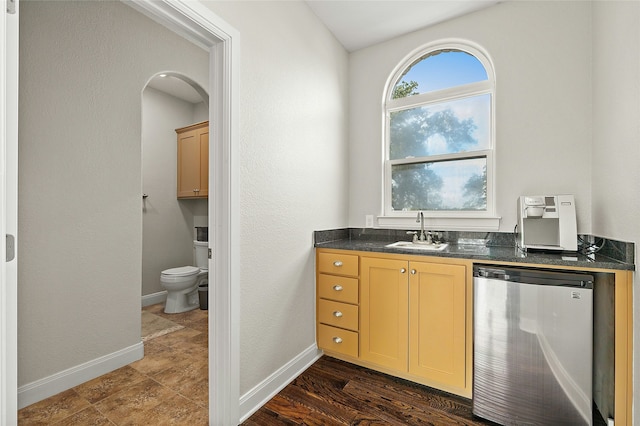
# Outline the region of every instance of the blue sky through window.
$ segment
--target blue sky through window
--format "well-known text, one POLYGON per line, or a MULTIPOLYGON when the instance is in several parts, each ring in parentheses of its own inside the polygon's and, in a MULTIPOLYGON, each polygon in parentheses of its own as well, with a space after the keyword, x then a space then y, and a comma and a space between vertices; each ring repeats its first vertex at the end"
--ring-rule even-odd
POLYGON ((485 69, 481 62, 474 56, 462 51, 456 50, 451 51, 444 51, 438 54, 432 54, 421 60, 412 66, 409 70, 397 83, 415 81, 418 83, 418 92, 423 93, 452 87, 475 82, 487 80, 488 77, 485 69))

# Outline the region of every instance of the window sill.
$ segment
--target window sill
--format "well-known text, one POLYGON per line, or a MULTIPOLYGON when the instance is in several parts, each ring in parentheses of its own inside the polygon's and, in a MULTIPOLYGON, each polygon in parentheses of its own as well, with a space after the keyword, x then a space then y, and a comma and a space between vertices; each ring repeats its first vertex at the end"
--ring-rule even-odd
MULTIPOLYGON (((425 214, 424 222, 424 226, 430 230, 445 231, 449 230, 456 231, 499 231, 501 217, 427 217, 425 214)), ((418 227, 415 216, 377 216, 377 227, 387 228, 412 229, 418 227)))

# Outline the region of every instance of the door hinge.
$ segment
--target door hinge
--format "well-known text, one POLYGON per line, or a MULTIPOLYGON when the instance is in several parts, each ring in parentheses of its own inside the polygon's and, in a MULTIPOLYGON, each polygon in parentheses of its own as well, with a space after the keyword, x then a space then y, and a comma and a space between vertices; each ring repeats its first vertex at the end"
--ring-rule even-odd
POLYGON ((6 234, 6 262, 8 262, 12 261, 15 257, 15 238, 14 236, 10 234, 6 234))
POLYGON ((210 247, 208 250, 208 259, 212 259, 212 251, 210 247))
POLYGON ((15 1, 17 0, 7 0, 7 7, 6 9, 7 13, 11 14, 15 14, 16 12, 16 5, 15 1))

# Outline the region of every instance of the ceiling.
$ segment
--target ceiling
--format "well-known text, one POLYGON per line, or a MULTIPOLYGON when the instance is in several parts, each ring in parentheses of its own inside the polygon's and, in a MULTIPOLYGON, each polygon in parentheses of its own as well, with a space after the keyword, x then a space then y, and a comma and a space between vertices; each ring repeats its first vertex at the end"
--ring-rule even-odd
POLYGON ((415 0, 411 1, 399 0, 305 0, 313 11, 349 52, 355 51, 441 22, 497 4, 500 0, 415 0))
MULTIPOLYGON (((494 5, 501 0, 304 0, 312 10, 349 52, 355 51, 444 21, 494 5)), ((206 95, 199 94, 191 85, 184 81, 184 77, 178 78, 170 74, 166 77, 156 76, 149 82, 148 86, 194 104, 201 102, 206 95)))

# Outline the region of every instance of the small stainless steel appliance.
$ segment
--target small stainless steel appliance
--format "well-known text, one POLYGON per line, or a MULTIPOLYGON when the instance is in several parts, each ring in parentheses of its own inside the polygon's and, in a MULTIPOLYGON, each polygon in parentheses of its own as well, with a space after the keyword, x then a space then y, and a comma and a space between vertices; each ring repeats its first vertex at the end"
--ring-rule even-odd
POLYGON ((525 250, 530 249, 569 251, 577 251, 577 232, 575 202, 573 195, 545 195, 541 196, 520 196, 517 201, 517 213, 518 219, 516 236, 519 247, 525 250))
POLYGON ((592 425, 593 293, 593 275, 569 271, 550 271, 488 265, 474 267, 474 331, 473 414, 504 425, 536 425, 541 426, 576 425, 592 425))

